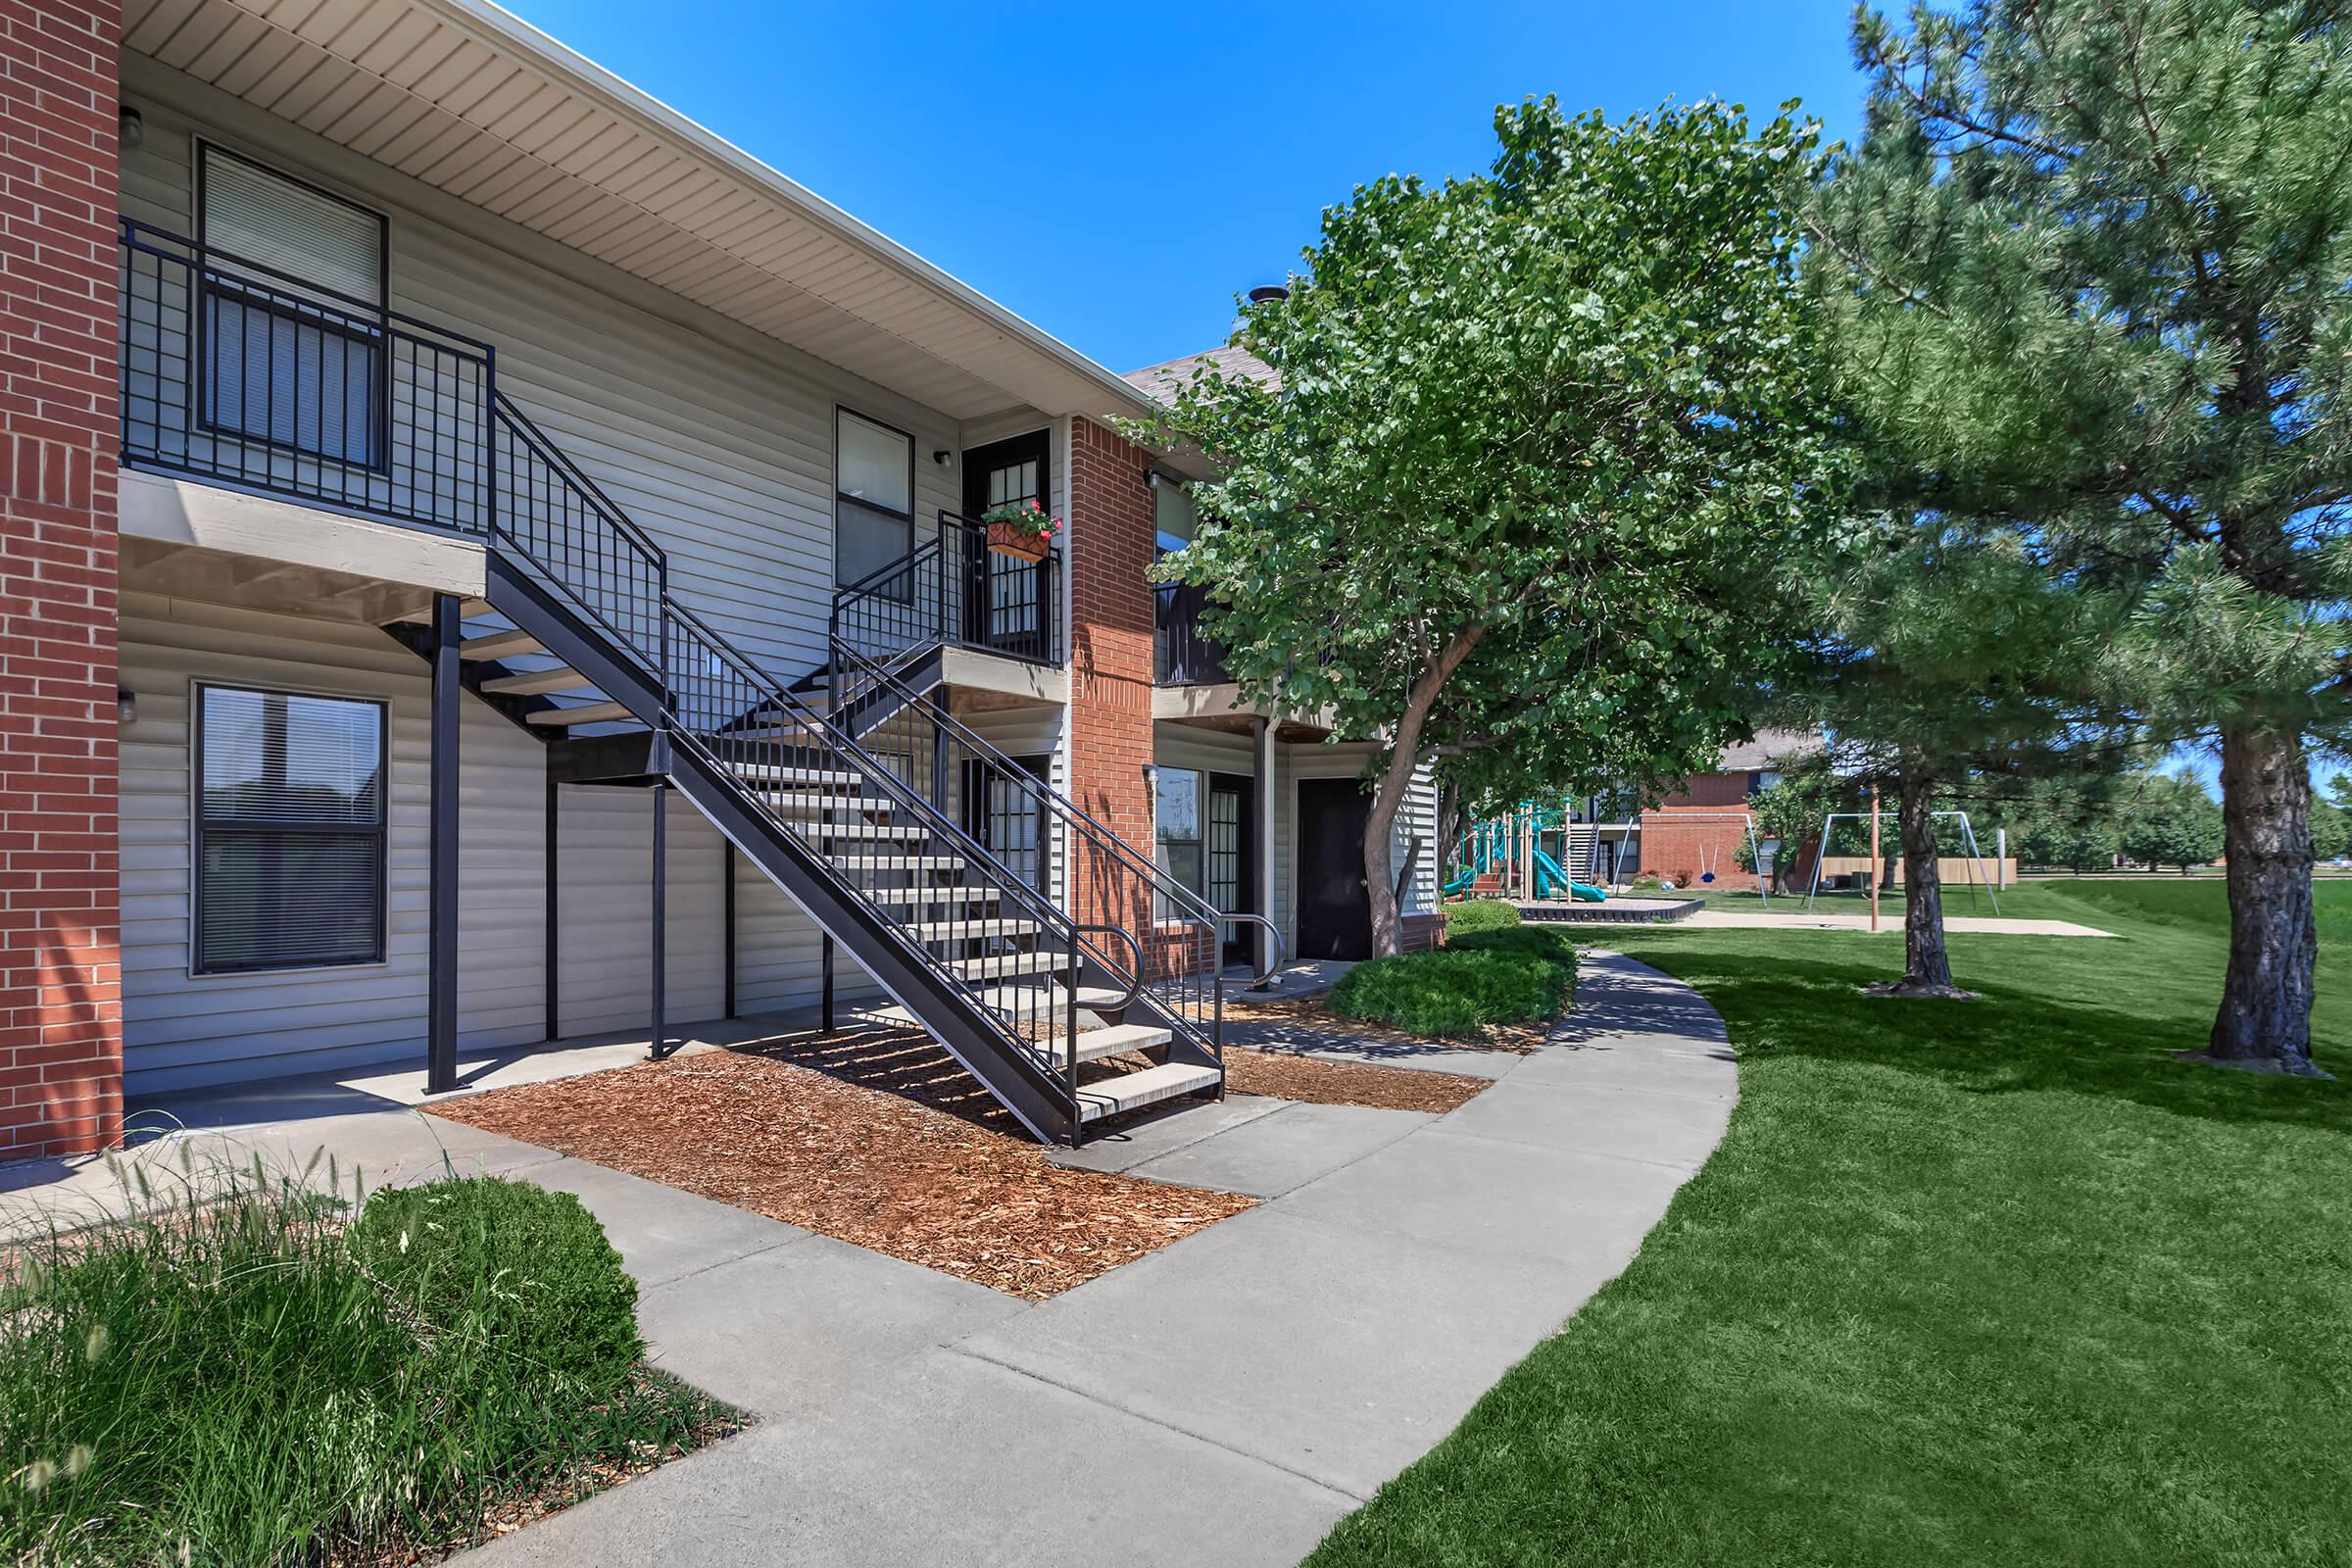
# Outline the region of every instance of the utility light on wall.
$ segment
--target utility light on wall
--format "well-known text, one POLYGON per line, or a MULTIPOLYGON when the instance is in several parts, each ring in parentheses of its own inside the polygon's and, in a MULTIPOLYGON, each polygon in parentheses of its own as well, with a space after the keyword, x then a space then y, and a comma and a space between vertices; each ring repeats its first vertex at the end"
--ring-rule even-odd
POLYGON ((118 712, 120 721, 124 724, 130 724, 136 722, 136 694, 128 688, 118 688, 118 712))
POLYGON ((1156 489, 1161 485, 1161 476, 1156 467, 1147 468, 1145 475, 1145 481, 1148 488, 1156 489))
POLYGON ((119 142, 122 149, 136 149, 143 144, 143 117, 138 109, 123 106, 119 112, 119 142))

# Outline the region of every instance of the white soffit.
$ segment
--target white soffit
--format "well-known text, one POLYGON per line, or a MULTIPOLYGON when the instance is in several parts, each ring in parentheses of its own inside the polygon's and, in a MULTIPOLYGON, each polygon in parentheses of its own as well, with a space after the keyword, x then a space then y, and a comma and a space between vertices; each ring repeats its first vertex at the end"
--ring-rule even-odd
POLYGON ((485 0, 126 0, 122 47, 221 89, 295 124, 953 416, 969 420, 1025 405, 1052 414, 1142 414, 1144 397, 1103 368, 734 147, 485 0))

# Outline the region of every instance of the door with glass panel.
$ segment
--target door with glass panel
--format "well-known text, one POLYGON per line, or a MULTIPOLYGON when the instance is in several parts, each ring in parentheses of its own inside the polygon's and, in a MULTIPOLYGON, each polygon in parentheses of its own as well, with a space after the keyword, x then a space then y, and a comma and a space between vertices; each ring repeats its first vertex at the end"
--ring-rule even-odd
MULTIPOLYGON (((1023 659, 1046 659, 1054 559, 1035 562, 988 551, 982 530, 962 533, 964 621, 961 641, 1023 659)), ((965 514, 974 520, 997 507, 1032 502, 1049 513, 1052 507, 1048 432, 1038 431, 967 451, 964 455, 965 514)))

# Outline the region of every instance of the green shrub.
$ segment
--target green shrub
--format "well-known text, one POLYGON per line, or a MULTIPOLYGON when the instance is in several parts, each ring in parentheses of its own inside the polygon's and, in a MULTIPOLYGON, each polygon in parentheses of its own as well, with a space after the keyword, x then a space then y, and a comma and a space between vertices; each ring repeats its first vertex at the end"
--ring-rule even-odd
POLYGON ((576 1197, 522 1182, 484 1177, 375 1192, 349 1232, 350 1252, 391 1295, 429 1328, 435 1351, 466 1358, 482 1348, 539 1369, 573 1392, 599 1397, 620 1387, 644 1353, 636 1323, 636 1287, 600 1224, 576 1197))
POLYGON ((1473 901, 1452 906, 1446 911, 1446 928, 1449 941, 1460 935, 1517 926, 1521 923, 1521 915, 1515 906, 1501 900, 1486 899, 1473 901))
POLYGON ((431 1548, 474 1531, 487 1498, 558 1484, 593 1491, 600 1472, 690 1446, 735 1421, 732 1412, 671 1379, 613 1362, 623 1348, 612 1305, 630 1287, 594 1220, 572 1200, 484 1180, 451 1181, 373 1199, 348 1232, 345 1205, 294 1175, 224 1166, 198 1168, 184 1151, 178 1171, 141 1161, 126 1176, 139 1208, 85 1231, 0 1247, 0 1563, 286 1565, 379 1557, 391 1542, 431 1548), (152 1207, 168 1181, 177 1200, 152 1207))
POLYGON ((1480 1038, 1489 1025, 1543 1022, 1560 1014, 1574 990, 1574 947, 1563 935, 1536 927, 1512 926, 1450 939, 1446 949, 1371 960, 1357 965, 1340 979, 1328 1001, 1332 1011, 1432 1038, 1480 1038))

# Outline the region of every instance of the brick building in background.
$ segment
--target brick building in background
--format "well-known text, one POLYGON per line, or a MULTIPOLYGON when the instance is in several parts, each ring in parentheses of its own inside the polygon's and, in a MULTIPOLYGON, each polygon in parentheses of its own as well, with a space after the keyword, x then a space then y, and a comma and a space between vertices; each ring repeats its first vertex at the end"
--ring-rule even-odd
MULTIPOLYGON (((1797 732, 1760 731, 1754 741, 1726 749, 1715 771, 1692 777, 1684 790, 1639 817, 1639 871, 1657 874, 1683 888, 1702 886, 1755 890, 1759 877, 1740 864, 1748 832, 1744 817, 1751 795, 1773 783, 1786 760, 1820 751, 1819 737, 1797 732), (1700 881, 1711 870, 1712 884, 1700 881)), ((1761 848, 1769 855, 1785 849, 1760 839, 1761 848)), ((1785 853, 1797 854, 1800 847, 1787 846, 1785 853)))

